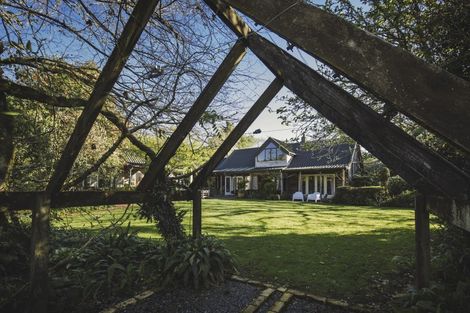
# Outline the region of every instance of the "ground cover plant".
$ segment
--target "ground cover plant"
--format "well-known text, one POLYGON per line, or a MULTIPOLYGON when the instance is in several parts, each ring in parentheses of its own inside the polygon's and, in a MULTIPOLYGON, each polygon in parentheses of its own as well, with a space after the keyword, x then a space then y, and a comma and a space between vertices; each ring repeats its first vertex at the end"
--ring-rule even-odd
MULTIPOLYGON (((230 253, 218 239, 206 236, 195 239, 183 235, 180 239, 162 240, 153 240, 136 236, 137 230, 131 227, 132 213, 127 206, 115 212, 109 208, 98 210, 99 214, 95 216, 95 209, 71 209, 66 212, 56 211, 53 226, 51 230, 51 245, 49 251, 49 297, 48 312, 98 312, 110 305, 145 289, 178 287, 184 285, 197 289, 222 283, 227 276, 236 272, 235 264, 230 253), (87 222, 88 228, 72 226, 69 221, 78 217, 87 222)), ((31 232, 29 216, 21 214, 15 223, 10 223, 0 226, 0 312, 27 312, 29 303, 29 272, 31 232)))
MULTIPOLYGON (((396 265, 393 258, 398 256, 409 264, 413 264, 414 244, 414 213, 411 209, 395 208, 381 208, 369 206, 353 206, 329 204, 295 203, 287 201, 239 200, 222 200, 210 199, 203 201, 203 233, 217 236, 236 257, 241 275, 285 285, 325 295, 349 299, 359 302, 387 301, 392 292, 410 280, 409 274, 403 274, 401 280, 394 276, 396 265)), ((155 225, 146 223, 136 217, 131 226, 139 236, 158 240, 159 236, 156 232, 155 225)), ((64 216, 74 228, 91 229, 90 224, 85 218, 64 212, 64 216)), ((191 202, 179 201, 174 204, 180 210, 189 210, 183 223, 187 230, 191 229, 191 202)), ((117 214, 125 208, 116 208, 112 210, 95 210, 102 224, 111 218, 111 213, 117 214)))

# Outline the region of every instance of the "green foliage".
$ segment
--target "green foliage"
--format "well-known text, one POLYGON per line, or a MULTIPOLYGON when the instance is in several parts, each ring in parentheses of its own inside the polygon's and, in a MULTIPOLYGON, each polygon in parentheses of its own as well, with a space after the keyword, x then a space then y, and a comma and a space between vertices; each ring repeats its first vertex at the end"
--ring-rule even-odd
POLYGON ((454 226, 444 226, 437 231, 435 236, 432 241, 432 257, 433 281, 430 288, 425 288, 421 290, 412 289, 402 297, 395 302, 396 312, 418 312, 461 313, 468 312, 468 305, 470 302, 470 238, 468 233, 454 226))
MULTIPOLYGON (((14 119, 14 125, 13 129, 15 150, 15 156, 13 162, 11 181, 9 185, 9 190, 39 190, 44 189, 53 167, 65 145, 83 108, 58 108, 32 101, 8 97, 8 103, 11 110, 20 113, 14 119)), ((52 95, 61 95, 65 97, 87 99, 91 90, 91 86, 76 78, 76 74, 71 74, 53 67, 54 73, 46 73, 33 69, 19 69, 16 73, 16 82, 52 95)), ((90 133, 72 169, 71 177, 76 177, 82 173, 98 160, 101 155, 111 146, 120 134, 109 121, 99 116, 90 133)), ((120 163, 121 159, 119 153, 114 153, 100 168, 101 177, 117 175, 121 168, 120 163)), ((90 71, 89 67, 85 66, 83 68, 77 67, 77 73, 81 71, 90 71)), ((112 105, 109 99, 105 105, 107 109, 112 105)))
POLYGON ((382 186, 386 188, 387 186, 388 181, 390 177, 390 171, 387 167, 383 167, 379 172, 378 174, 378 178, 381 185, 382 186))
POLYGON ((381 205, 386 198, 386 193, 384 188, 380 186, 354 187, 347 186, 343 187, 337 187, 335 195, 333 199, 332 198, 333 203, 341 204, 360 205, 381 205))
POLYGON ((393 197, 402 194, 403 192, 412 190, 412 187, 404 180, 399 176, 392 176, 388 181, 387 187, 389 194, 393 197))
POLYGON ((370 186, 374 185, 374 179, 369 175, 362 174, 358 174, 353 176, 350 182, 350 185, 354 187, 359 187, 370 186))
POLYGON ((184 228, 182 224, 183 219, 186 213, 186 211, 181 210, 177 211, 170 197, 170 192, 165 177, 160 177, 153 187, 152 194, 150 198, 140 206, 139 213, 140 217, 148 219, 146 220, 156 222, 156 226, 159 232, 163 237, 167 241, 184 238, 185 234, 184 228))
POLYGON ((268 198, 272 198, 277 192, 276 184, 274 180, 274 179, 267 178, 262 181, 262 182, 260 190, 263 197, 268 198))
MULTIPOLYGON (((66 242, 71 242, 70 237, 74 233, 66 232, 55 232, 54 238, 55 240, 54 247, 51 252, 51 267, 54 268, 56 264, 61 264, 53 271, 53 292, 54 304, 59 312, 62 308, 74 303, 84 309, 97 303, 102 303, 103 299, 113 299, 132 294, 143 287, 158 284, 160 277, 159 273, 160 255, 160 247, 148 241, 137 238, 134 232, 130 231, 130 222, 126 228, 117 228, 107 234, 98 237, 86 247, 74 245, 69 247, 66 242), (63 303, 58 299, 62 299, 63 303)), ((84 233, 75 233, 75 243, 83 241, 84 233)))
POLYGON ((382 206, 391 207, 405 207, 410 208, 414 207, 415 196, 415 192, 411 190, 407 190, 386 200, 381 204, 382 206))
POLYGON ((22 275, 28 271, 27 261, 29 260, 30 254, 29 248, 30 244, 30 232, 29 227, 23 224, 16 225, 14 224, 7 224, 4 226, 0 226, 0 273, 5 277, 10 274, 17 275, 22 275))
POLYGON ((162 274, 163 274, 165 284, 172 283, 182 283, 186 286, 191 285, 198 290, 201 286, 208 287, 211 285, 216 285, 224 281, 226 275, 236 272, 236 267, 233 257, 220 241, 213 237, 209 236, 202 236, 195 239, 189 237, 181 240, 168 241, 164 249, 164 261, 162 274))
MULTIPOLYGON (((138 238, 128 225, 127 227, 110 229, 106 233, 98 234, 92 239, 89 232, 58 229, 52 227, 51 238, 50 261, 50 293, 49 312, 63 312, 67 310, 74 312, 82 312, 97 311, 100 307, 123 297, 128 296, 145 287, 159 284, 161 276, 161 248, 153 242, 138 238)), ((2 252, 0 260, 0 268, 4 271, 1 277, 0 294, 0 312, 24 312, 24 306, 28 304, 28 288, 23 288, 28 280, 30 235, 30 229, 23 226, 11 226, 8 231, 2 230, 1 246, 13 248, 2 252)))

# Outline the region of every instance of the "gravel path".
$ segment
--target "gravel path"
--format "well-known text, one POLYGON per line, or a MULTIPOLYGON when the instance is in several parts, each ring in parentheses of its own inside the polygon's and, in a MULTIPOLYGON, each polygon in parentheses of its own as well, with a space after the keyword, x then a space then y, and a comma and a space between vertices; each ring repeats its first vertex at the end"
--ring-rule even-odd
POLYGON ((189 288, 175 289, 157 293, 146 299, 119 311, 119 313, 215 313, 238 313, 249 304, 252 300, 258 296, 262 289, 248 284, 232 281, 228 281, 221 286, 212 288, 207 290, 195 291, 189 288))

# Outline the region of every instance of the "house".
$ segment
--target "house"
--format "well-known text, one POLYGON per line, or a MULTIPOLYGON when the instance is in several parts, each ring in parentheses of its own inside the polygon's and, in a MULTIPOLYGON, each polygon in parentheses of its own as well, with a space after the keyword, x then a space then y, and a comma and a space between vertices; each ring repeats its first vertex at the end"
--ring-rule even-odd
POLYGON ((143 178, 145 170, 148 164, 146 158, 141 157, 132 153, 127 152, 123 154, 123 162, 124 160, 122 176, 117 180, 116 185, 119 188, 123 188, 127 187, 132 188, 137 186, 143 178))
POLYGON ((239 191, 260 192, 266 194, 266 188, 262 187, 269 181, 271 187, 275 188, 274 192, 286 198, 299 191, 306 195, 317 192, 328 198, 333 197, 337 186, 345 186, 352 177, 362 166, 362 161, 360 147, 356 144, 338 144, 317 149, 304 149, 305 142, 288 143, 269 137, 260 147, 234 150, 230 155, 220 162, 213 172, 215 176, 215 191, 217 195, 229 196, 236 195, 239 191))

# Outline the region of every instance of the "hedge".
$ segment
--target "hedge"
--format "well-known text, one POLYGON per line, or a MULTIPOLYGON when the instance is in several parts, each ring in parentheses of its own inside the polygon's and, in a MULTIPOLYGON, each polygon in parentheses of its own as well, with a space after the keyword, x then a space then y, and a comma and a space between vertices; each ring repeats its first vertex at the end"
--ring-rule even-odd
POLYGON ((405 180, 398 176, 394 176, 389 178, 387 186, 388 191, 391 197, 394 197, 399 195, 405 192, 405 191, 409 191, 413 189, 412 188, 405 180))
POLYGON ((408 190, 387 200, 382 203, 382 206, 391 207, 403 207, 410 208, 414 207, 415 196, 415 192, 413 191, 408 190))
POLYGON ((380 186, 354 187, 347 186, 342 187, 337 187, 335 195, 331 202, 339 204, 360 205, 375 205, 373 206, 381 205, 383 201, 387 198, 386 192, 384 188, 380 186))
POLYGON ((358 174, 353 176, 350 182, 350 185, 354 187, 364 187, 368 186, 368 187, 374 184, 374 180, 371 176, 367 175, 360 175, 358 174))

